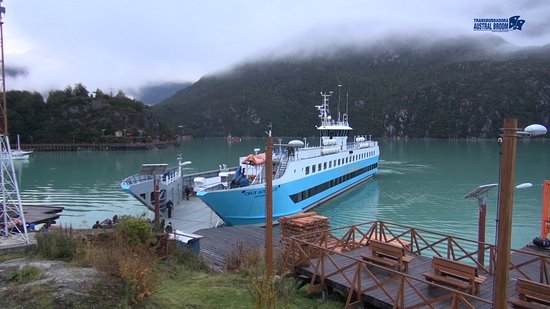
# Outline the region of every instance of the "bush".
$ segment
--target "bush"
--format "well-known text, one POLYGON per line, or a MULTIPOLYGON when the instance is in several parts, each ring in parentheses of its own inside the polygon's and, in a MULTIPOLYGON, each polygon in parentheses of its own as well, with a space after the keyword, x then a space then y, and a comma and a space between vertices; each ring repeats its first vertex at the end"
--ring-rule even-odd
POLYGON ((101 271, 121 280, 124 287, 123 292, 127 298, 128 304, 137 304, 151 297, 152 293, 158 288, 161 276, 158 265, 158 258, 155 253, 155 248, 151 246, 154 240, 154 235, 149 224, 145 220, 129 217, 123 217, 113 233, 104 233, 108 235, 97 234, 93 242, 88 244, 83 255, 89 264, 101 271))
POLYGON ((126 243, 131 246, 147 245, 154 241, 154 237, 155 235, 150 224, 143 219, 127 216, 123 216, 120 220, 115 229, 116 236, 122 239, 126 243))
POLYGON ((75 255, 77 247, 77 243, 72 236, 72 232, 68 230, 64 230, 58 231, 57 230, 46 233, 40 233, 36 234, 37 246, 38 253, 42 256, 46 258, 55 259, 64 259, 71 260, 75 255))

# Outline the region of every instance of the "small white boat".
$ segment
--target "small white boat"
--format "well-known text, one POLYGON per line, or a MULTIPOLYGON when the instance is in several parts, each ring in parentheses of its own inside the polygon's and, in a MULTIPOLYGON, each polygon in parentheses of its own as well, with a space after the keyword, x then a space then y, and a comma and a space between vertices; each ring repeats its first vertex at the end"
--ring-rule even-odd
MULTIPOLYGON (((27 150, 22 150, 20 146, 19 134, 18 136, 17 134, 17 149, 13 149, 11 150, 12 160, 28 160, 30 155, 33 151, 27 150)), ((4 153, 3 158, 7 158, 8 156, 9 155, 5 154, 4 153)))

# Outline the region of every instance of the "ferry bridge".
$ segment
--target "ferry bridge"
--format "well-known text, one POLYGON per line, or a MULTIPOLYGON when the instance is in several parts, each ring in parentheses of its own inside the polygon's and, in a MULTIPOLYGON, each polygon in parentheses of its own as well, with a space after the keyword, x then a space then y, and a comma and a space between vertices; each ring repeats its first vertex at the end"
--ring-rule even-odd
MULTIPOLYGON (((375 221, 367 223, 296 236, 283 238, 282 243, 283 261, 290 272, 310 285, 308 292, 328 292, 336 290, 346 296, 346 308, 362 307, 393 308, 493 308, 494 297, 498 297, 500 291, 493 291, 496 249, 494 245, 483 243, 430 231, 382 221, 375 221), (382 247, 386 244, 405 249, 403 256, 397 259, 389 253, 385 256, 376 251, 375 244, 382 247), (452 273, 455 265, 459 266, 461 273, 452 273), (479 258, 482 254, 486 263, 480 263, 479 258), (468 279, 468 271, 473 270, 472 277, 468 279), (443 261, 438 267, 434 260, 443 261)), ((529 308, 547 308, 530 302, 534 299, 549 305, 550 293, 548 266, 550 262, 549 252, 535 247, 526 247, 511 252, 509 290, 510 300, 516 303, 523 302, 529 308), (525 282, 530 282, 533 292, 518 287, 525 282)))

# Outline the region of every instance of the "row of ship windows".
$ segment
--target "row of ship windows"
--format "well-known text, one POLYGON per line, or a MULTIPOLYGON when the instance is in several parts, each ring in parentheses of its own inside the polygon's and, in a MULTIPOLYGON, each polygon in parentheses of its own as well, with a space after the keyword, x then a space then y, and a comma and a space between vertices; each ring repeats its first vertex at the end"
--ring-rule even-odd
POLYGON ((376 151, 372 151, 362 154, 352 155, 348 157, 317 164, 318 165, 313 165, 305 167, 305 175, 309 175, 309 174, 311 170, 311 173, 319 172, 328 168, 336 167, 345 164, 349 163, 366 158, 367 157, 374 156, 375 152, 376 151))
POLYGON ((377 162, 368 166, 336 178, 305 190, 294 194, 290 196, 294 203, 297 203, 308 198, 324 191, 340 184, 355 177, 377 168, 377 162))

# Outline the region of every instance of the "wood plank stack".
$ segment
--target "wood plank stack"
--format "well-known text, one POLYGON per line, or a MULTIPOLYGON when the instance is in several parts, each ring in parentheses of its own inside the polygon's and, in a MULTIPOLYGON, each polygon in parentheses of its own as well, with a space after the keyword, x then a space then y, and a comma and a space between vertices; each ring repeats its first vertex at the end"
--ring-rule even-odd
POLYGON ((327 241, 329 234, 330 225, 327 217, 319 215, 314 212, 306 212, 279 218, 278 220, 281 233, 282 253, 286 258, 286 262, 290 265, 308 266, 309 262, 308 256, 319 256, 318 248, 308 245, 312 244, 323 247, 327 241), (301 249, 296 251, 291 248, 291 244, 290 237, 297 236, 301 239, 307 241, 309 244, 299 244, 301 249), (307 255, 302 254, 307 252, 307 255))
POLYGON ((284 238, 300 235, 304 235, 303 239, 309 242, 314 242, 320 238, 327 235, 330 228, 329 219, 314 212, 306 212, 279 218, 279 224, 281 232, 281 236, 284 238))

